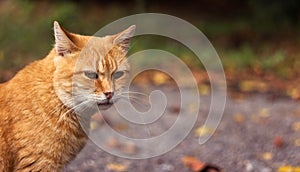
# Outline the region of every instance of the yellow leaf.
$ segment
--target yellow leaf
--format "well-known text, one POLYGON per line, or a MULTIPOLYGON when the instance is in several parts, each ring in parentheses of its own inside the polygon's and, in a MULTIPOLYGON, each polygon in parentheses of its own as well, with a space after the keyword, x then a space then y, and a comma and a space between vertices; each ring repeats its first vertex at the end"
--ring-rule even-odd
POLYGON ((168 80, 168 76, 165 74, 161 72, 156 72, 153 77, 153 81, 156 83, 154 84, 161 85, 167 82, 168 80))
POLYGON ((121 172, 127 171, 127 166, 122 164, 112 163, 110 163, 106 165, 106 168, 109 170, 121 172))
POLYGON ((300 147, 300 138, 299 138, 295 140, 294 143, 295 146, 300 147))
POLYGON ((282 166, 278 168, 277 172, 293 172, 293 167, 289 166, 282 166))
POLYGON ((240 113, 236 113, 234 116, 234 121, 240 123, 244 122, 245 120, 245 116, 244 115, 240 113))
POLYGON ((260 108, 259 115, 261 117, 266 117, 270 116, 269 111, 269 109, 267 108, 262 108, 261 110, 260 108))
POLYGON ((202 162, 195 157, 188 156, 184 156, 181 160, 182 160, 183 164, 191 169, 191 170, 196 172, 199 171, 205 167, 205 163, 202 162))
POLYGON ((119 139, 118 141, 115 137, 111 137, 112 138, 108 138, 106 141, 106 145, 105 143, 106 146, 111 148, 115 148, 120 146, 120 144, 119 139))
POLYGON ((214 130, 210 128, 203 125, 203 126, 200 127, 195 130, 195 136, 199 137, 202 136, 206 135, 211 134, 215 131, 214 130))
POLYGON ((296 99, 300 98, 300 93, 299 89, 295 88, 291 88, 287 90, 287 95, 291 97, 292 99, 296 99))
POLYGON ((136 146, 134 142, 128 142, 124 144, 121 149, 123 150, 121 151, 127 154, 130 154, 131 155, 136 153, 137 151, 137 150, 136 146))
POLYGON ((97 122, 93 121, 91 121, 90 124, 90 129, 92 130, 96 130, 94 129, 100 128, 101 125, 97 122))
POLYGON ((245 80, 240 82, 239 86, 241 90, 241 91, 246 92, 257 91, 264 92, 268 90, 269 89, 267 84, 261 81, 245 80))
POLYGON ((300 167, 286 166, 282 166, 278 168, 277 171, 278 172, 300 172, 300 167))
POLYGON ((262 158, 267 161, 274 159, 273 158, 273 154, 270 152, 266 152, 262 154, 262 158))
POLYGON ((300 131, 300 122, 297 122, 293 123, 292 127, 294 131, 300 131))
POLYGON ((208 95, 210 92, 210 87, 208 85, 204 84, 200 84, 198 87, 199 93, 202 95, 208 95))
POLYGON ((253 91, 254 87, 253 81, 249 81, 248 80, 240 82, 239 86, 241 90, 241 91, 246 92, 253 91))
POLYGON ((128 125, 123 123, 120 123, 118 124, 113 128, 118 131, 122 131, 128 129, 128 125))

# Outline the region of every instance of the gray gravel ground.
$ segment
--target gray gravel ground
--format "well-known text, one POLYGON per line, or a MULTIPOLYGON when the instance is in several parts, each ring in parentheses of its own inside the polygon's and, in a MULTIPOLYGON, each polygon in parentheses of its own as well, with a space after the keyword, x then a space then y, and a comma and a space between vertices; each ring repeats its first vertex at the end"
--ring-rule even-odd
MULTIPOLYGON (((89 141, 86 146, 78 156, 65 168, 65 172, 74 171, 86 172, 91 171, 113 171, 108 168, 107 164, 114 163, 125 165, 127 167, 125 171, 138 172, 142 171, 157 172, 169 171, 184 172, 190 171, 190 169, 184 166, 181 160, 182 156, 193 156, 204 162, 216 165, 226 172, 241 172, 245 171, 262 172, 270 172, 275 171, 282 165, 300 166, 300 146, 295 144, 295 140, 300 138, 300 131, 293 129, 293 124, 300 121, 300 108, 299 103, 289 99, 281 98, 270 100, 267 95, 255 94, 242 99, 237 99, 227 98, 226 107, 222 120, 216 132, 211 139, 202 145, 198 145, 198 137, 195 136, 195 130, 202 125, 205 120, 209 110, 210 99, 210 95, 202 95, 200 109, 198 119, 193 129, 186 139, 175 148, 163 155, 145 160, 133 160, 121 158, 110 154, 100 149, 93 143, 89 141), (275 145, 273 139, 277 137, 282 138, 282 146, 275 145)), ((169 101, 168 108, 165 115, 153 124, 149 126, 152 136, 158 134, 162 133, 172 125, 177 117, 176 113, 179 100, 177 100, 178 94, 175 90, 170 90, 165 92, 169 101)), ((113 128, 117 128, 120 133, 132 137, 143 137, 147 131, 137 128, 142 126, 134 126, 116 115, 104 114, 106 120, 113 128)), ((109 136, 103 134, 103 140, 107 140, 109 136)), ((101 125, 96 130, 104 130, 101 125)), ((182 109, 189 110, 188 106, 182 109)), ((111 143, 112 148, 115 143, 111 143)))

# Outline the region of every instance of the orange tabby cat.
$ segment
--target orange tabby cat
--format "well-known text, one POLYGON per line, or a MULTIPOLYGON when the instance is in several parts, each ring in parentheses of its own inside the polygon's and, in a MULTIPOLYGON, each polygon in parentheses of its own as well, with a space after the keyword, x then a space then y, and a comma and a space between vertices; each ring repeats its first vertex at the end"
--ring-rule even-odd
POLYGON ((0 171, 58 171, 67 163, 75 157, 78 152, 82 149, 87 139, 87 136, 79 122, 80 118, 87 120, 94 111, 90 111, 85 109, 92 109, 92 104, 98 105, 99 109, 105 109, 110 107, 115 97, 120 94, 128 76, 129 67, 126 56, 130 38, 134 35, 135 26, 132 26, 118 34, 104 37, 98 37, 84 36, 67 32, 56 21, 54 23, 55 46, 45 58, 32 63, 16 74, 16 76, 8 82, 0 84, 0 171), (81 106, 85 106, 82 111, 78 110, 79 115, 75 115, 75 109, 81 106))

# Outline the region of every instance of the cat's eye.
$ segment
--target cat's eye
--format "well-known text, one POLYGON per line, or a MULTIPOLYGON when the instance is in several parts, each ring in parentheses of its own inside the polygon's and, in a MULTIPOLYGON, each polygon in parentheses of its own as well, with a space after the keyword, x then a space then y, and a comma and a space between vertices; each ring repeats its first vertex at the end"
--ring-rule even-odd
POLYGON ((90 78, 91 79, 98 79, 98 74, 95 72, 89 71, 85 71, 84 73, 86 77, 90 78))
POLYGON ((123 76, 124 75, 124 71, 118 71, 114 73, 113 76, 114 79, 117 79, 123 76))

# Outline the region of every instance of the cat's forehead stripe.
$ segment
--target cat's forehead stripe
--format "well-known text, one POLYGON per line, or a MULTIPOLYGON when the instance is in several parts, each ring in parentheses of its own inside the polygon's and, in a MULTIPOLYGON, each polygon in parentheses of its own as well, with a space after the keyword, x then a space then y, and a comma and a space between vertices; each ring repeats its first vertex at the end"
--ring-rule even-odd
POLYGON ((112 71, 116 70, 118 66, 117 63, 116 58, 115 60, 112 56, 108 55, 106 57, 99 61, 98 68, 99 72, 104 73, 108 70, 112 71))
POLYGON ((114 68, 113 64, 110 59, 107 59, 105 58, 99 61, 99 63, 98 67, 99 65, 98 69, 100 73, 104 73, 108 71, 106 70, 110 70, 114 68))
POLYGON ((100 73, 103 73, 104 71, 104 67, 103 63, 104 59, 100 60, 98 62, 98 69, 100 73))

